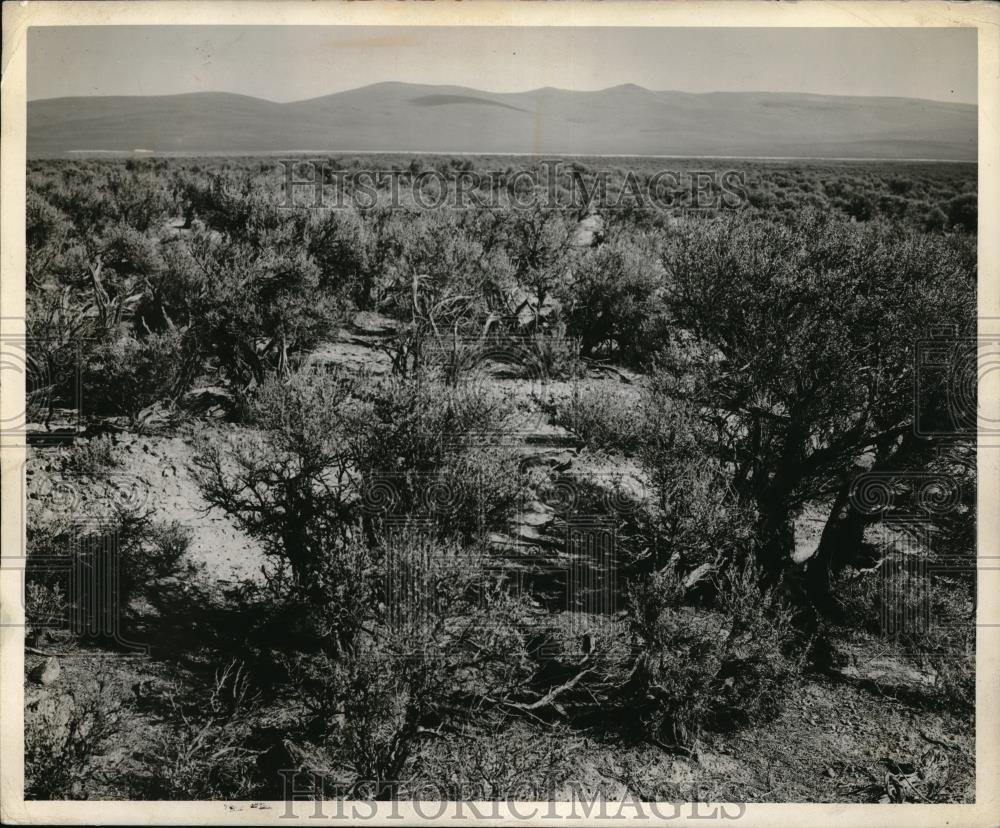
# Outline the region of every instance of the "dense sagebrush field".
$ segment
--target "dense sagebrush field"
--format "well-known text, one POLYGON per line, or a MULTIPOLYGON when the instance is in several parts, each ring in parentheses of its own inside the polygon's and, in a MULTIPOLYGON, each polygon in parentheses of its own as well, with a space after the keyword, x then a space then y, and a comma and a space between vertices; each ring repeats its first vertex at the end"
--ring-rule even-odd
POLYGON ((972 330, 976 313, 976 169, 974 165, 574 158, 543 181, 541 162, 513 157, 366 157, 301 159, 292 175, 324 186, 298 186, 288 203, 279 159, 88 159, 29 162, 27 194, 29 385, 26 780, 28 798, 280 799, 289 768, 320 795, 486 799, 594 796, 725 801, 970 801, 974 795, 975 443, 954 427, 955 374, 922 375, 916 356, 929 330, 972 330), (73 561, 95 545, 114 550, 118 576, 113 604, 98 619, 51 560, 73 561), (478 203, 427 208, 427 202, 462 191, 478 203), (394 172, 369 188, 363 171, 394 172), (659 204, 641 198, 666 182, 659 204))

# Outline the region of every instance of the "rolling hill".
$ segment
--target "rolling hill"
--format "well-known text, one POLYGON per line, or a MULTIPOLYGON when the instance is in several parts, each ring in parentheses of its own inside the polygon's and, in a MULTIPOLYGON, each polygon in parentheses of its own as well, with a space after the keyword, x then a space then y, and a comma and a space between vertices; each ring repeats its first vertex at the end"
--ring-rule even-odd
POLYGON ((646 155, 975 160, 977 149, 977 108, 973 105, 887 97, 848 97, 790 93, 681 93, 624 85, 598 91, 570 91, 548 87, 520 93, 491 93, 464 87, 382 83, 308 100, 280 104, 244 95, 216 92, 159 96, 55 98, 28 102, 28 157, 56 156, 77 152, 146 150, 159 153, 240 154, 306 151, 341 152, 451 152, 607 155, 646 155))

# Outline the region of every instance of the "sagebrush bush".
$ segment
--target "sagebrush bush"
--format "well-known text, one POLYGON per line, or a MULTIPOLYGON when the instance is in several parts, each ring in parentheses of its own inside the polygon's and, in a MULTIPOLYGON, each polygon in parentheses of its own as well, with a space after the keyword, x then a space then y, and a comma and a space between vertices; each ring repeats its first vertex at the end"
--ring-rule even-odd
POLYGON ((169 402, 175 400, 180 392, 185 390, 181 370, 184 363, 184 342, 175 330, 139 338, 129 335, 118 337, 108 342, 96 344, 87 355, 82 378, 88 405, 93 413, 108 415, 125 415, 134 419, 145 409, 159 401, 169 402))
POLYGON ((266 607, 264 611, 277 616, 277 620, 306 650, 316 645, 325 652, 342 655, 353 647, 358 636, 370 621, 376 604, 381 578, 387 577, 377 553, 359 538, 351 538, 345 543, 336 545, 312 567, 309 582, 296 582, 289 588, 272 574, 272 601, 279 602, 279 607, 266 607))
POLYGON ((519 468, 520 456, 513 450, 477 448, 448 457, 443 461, 440 471, 431 478, 423 478, 420 483, 423 490, 417 494, 424 502, 424 507, 436 520, 444 533, 458 535, 469 541, 482 537, 484 533, 502 529, 520 501, 523 487, 519 468))
POLYGON ((30 623, 43 624, 61 619, 66 609, 66 596, 64 590, 57 584, 50 586, 33 582, 27 584, 25 593, 26 603, 26 617, 30 623))
POLYGON ((791 615, 775 594, 759 585, 760 573, 752 566, 724 574, 718 584, 718 598, 716 611, 695 611, 680 604, 688 588, 677 573, 667 568, 633 586, 630 615, 641 651, 633 679, 642 720, 651 739, 673 749, 690 749, 705 728, 726 730, 771 720, 780 712, 789 687, 798 672, 797 637, 791 615))
POLYGON ((566 283, 577 255, 574 243, 576 228, 575 216, 567 211, 541 209, 537 207, 532 210, 515 209, 502 211, 495 216, 497 223, 496 234, 514 266, 514 279, 528 296, 526 307, 532 309, 536 314, 541 312, 549 298, 557 294, 566 283))
POLYGON ((184 559, 193 536, 191 530, 176 521, 159 521, 154 519, 152 511, 140 506, 118 505, 106 516, 102 518, 102 524, 95 534, 111 535, 117 542, 118 578, 117 600, 126 618, 135 612, 134 602, 139 599, 155 601, 159 592, 158 582, 166 578, 194 575, 195 567, 184 559))
POLYGON ((353 423, 359 422, 353 384, 338 377, 302 373, 285 382, 276 379, 264 384, 254 399, 250 414, 260 431, 237 439, 219 440, 201 436, 192 473, 207 501, 227 512, 243 530, 262 542, 265 553, 278 564, 290 567, 293 578, 303 588, 308 588, 316 572, 349 541, 350 529, 358 514, 353 423))
POLYGON ((85 517, 76 514, 72 518, 39 514, 28 521, 27 554, 27 587, 39 590, 36 597, 53 596, 57 590, 63 597, 67 609, 72 609, 87 631, 106 630, 107 621, 91 614, 114 609, 117 621, 127 621, 135 617, 137 601, 156 602, 160 596, 159 583, 166 578, 182 576, 191 577, 197 568, 185 558, 192 536, 190 529, 175 521, 165 522, 154 520, 151 511, 139 505, 116 503, 107 510, 96 512, 85 506, 85 517), (98 597, 65 592, 59 581, 67 575, 50 566, 36 566, 34 562, 45 557, 67 560, 67 566, 115 566, 114 593, 98 597), (90 560, 89 555, 108 556, 102 564, 90 560))
POLYGON ((42 800, 59 799, 86 799, 96 762, 103 756, 121 727, 129 702, 127 694, 119 687, 102 679, 92 682, 82 682, 66 693, 45 691, 26 699, 25 718, 25 798, 42 800))
POLYGON ((575 269, 572 282, 560 292, 569 334, 580 337, 582 356, 593 356, 602 348, 610 348, 609 353, 622 362, 636 364, 651 354, 642 337, 643 323, 661 313, 665 275, 655 244, 651 239, 638 238, 627 240, 615 240, 588 251, 575 269))
POLYGON ((317 656, 303 654, 291 659, 290 675, 307 712, 305 731, 326 745, 333 765, 340 768, 339 778, 356 796, 379 798, 389 795, 387 783, 404 778, 420 743, 472 699, 508 695, 523 682, 529 671, 524 634, 524 602, 497 588, 486 569, 485 549, 445 539, 419 526, 401 527, 382 536, 372 553, 378 568, 371 602, 364 610, 364 630, 334 656, 329 648, 317 656))
MULTIPOLYGON (((833 481, 843 486, 853 466, 870 452, 879 454, 879 465, 903 461, 912 439, 890 441, 883 422, 912 423, 914 367, 912 347, 898 332, 949 322, 960 326, 975 316, 975 247, 965 235, 920 233, 886 222, 850 223, 823 213, 807 211, 785 220, 736 217, 691 224, 666 239, 661 258, 668 273, 666 302, 677 334, 664 368, 674 378, 674 397, 684 400, 702 423, 704 456, 724 460, 718 466, 735 502, 754 512, 759 562, 776 579, 787 566, 794 549, 794 523, 806 504, 823 500, 833 481), (881 379, 873 384, 864 378, 875 374, 881 379)), ((819 606, 824 600, 818 579, 804 599, 819 606)), ((921 405, 933 403, 935 388, 922 395, 921 405)))
POLYGON ((407 214, 392 217, 396 223, 395 242, 398 246, 390 262, 386 260, 378 289, 378 309, 404 320, 441 347, 455 334, 481 333, 483 320, 497 309, 498 300, 510 287, 510 263, 499 250, 487 250, 452 211, 415 210, 407 214))
POLYGON ((26 252, 26 284, 30 290, 48 274, 57 264, 60 256, 67 243, 70 227, 67 217, 59 210, 47 201, 43 195, 29 187, 26 199, 26 232, 25 236, 26 252))
POLYGON ((266 552, 276 560, 287 562, 304 589, 330 556, 337 556, 361 523, 370 533, 373 522, 417 516, 429 517, 469 538, 501 522, 516 501, 517 476, 512 455, 482 451, 476 447, 502 427, 511 406, 499 394, 477 386, 452 388, 423 380, 397 381, 365 385, 351 378, 302 374, 263 385, 252 410, 260 434, 225 447, 204 441, 195 461, 195 476, 208 500, 231 514, 247 531, 264 542, 266 552), (502 475, 502 485, 486 484, 487 477, 502 475))
POLYGON ((573 392, 566 402, 558 407, 553 422, 575 434, 587 448, 620 452, 626 454, 633 454, 642 443, 648 427, 645 417, 645 410, 634 400, 617 389, 590 385, 592 386, 574 387, 573 392))
POLYGON ((740 568, 730 568, 723 576, 718 588, 721 609, 729 624, 729 635, 726 641, 725 660, 717 681, 721 679, 721 690, 716 698, 713 725, 724 728, 740 727, 774 719, 782 710, 790 688, 797 679, 808 642, 804 641, 795 623, 792 609, 786 605, 777 589, 762 587, 760 571, 751 564, 740 568))
POLYGON ((655 507, 647 514, 646 537, 657 567, 668 562, 689 571, 705 565, 716 571, 743 560, 754 548, 756 515, 752 507, 736 498, 727 466, 710 455, 711 432, 701 420, 698 410, 688 402, 672 397, 670 388, 662 388, 662 374, 654 372, 642 403, 647 425, 639 453, 639 460, 649 479, 655 507))
POLYGON ((142 793, 145 798, 174 800, 243 799, 252 796, 258 784, 256 762, 258 753, 247 745, 257 723, 259 698, 243 665, 230 662, 215 672, 214 680, 203 688, 198 698, 190 701, 183 700, 177 687, 170 688, 166 693, 167 725, 151 747, 149 758, 158 770, 141 781, 142 793))
POLYGON ((471 382, 446 383, 424 378, 406 381, 389 381, 362 391, 364 418, 358 425, 360 432, 359 450, 362 468, 389 472, 396 469, 418 472, 436 468, 447 454, 461 451, 495 437, 502 432, 513 411, 510 401, 499 391, 473 377, 471 382))
POLYGON ((526 337, 525 344, 531 356, 532 366, 539 378, 547 380, 566 380, 580 378, 584 373, 584 365, 580 357, 580 345, 578 337, 568 336, 564 322, 559 321, 548 329, 542 328, 534 331, 526 337))
POLYGON ((49 628, 64 628, 67 623, 69 605, 65 589, 58 583, 45 583, 37 581, 28 581, 25 586, 25 609, 26 637, 35 638, 49 628))
POLYGON ((543 801, 556 798, 572 778, 582 742, 570 729, 556 725, 542 734, 522 723, 512 722, 509 727, 495 726, 482 732, 470 727, 451 739, 430 741, 423 745, 416 762, 416 779, 406 785, 405 795, 435 794, 442 799, 473 801, 543 801))
POLYGON ((329 734, 334 750, 352 775, 355 787, 352 793, 359 798, 384 798, 388 792, 384 786, 401 778, 419 739, 421 727, 429 723, 429 717, 442 702, 441 676, 435 667, 432 653, 407 654, 373 645, 347 660, 332 665, 329 680, 332 692, 340 699, 338 726, 329 734))
POLYGON ((634 700, 647 736, 671 749, 690 749, 711 717, 713 700, 713 678, 721 671, 725 633, 724 620, 717 616, 669 605, 681 600, 684 588, 674 573, 662 572, 633 587, 630 599, 633 626, 642 648, 634 675, 635 692, 639 695, 634 700))
POLYGON ((120 451, 114 443, 111 437, 105 435, 93 439, 76 442, 62 459, 63 469, 71 474, 82 475, 96 478, 104 476, 114 469, 122 466, 124 461, 120 451))

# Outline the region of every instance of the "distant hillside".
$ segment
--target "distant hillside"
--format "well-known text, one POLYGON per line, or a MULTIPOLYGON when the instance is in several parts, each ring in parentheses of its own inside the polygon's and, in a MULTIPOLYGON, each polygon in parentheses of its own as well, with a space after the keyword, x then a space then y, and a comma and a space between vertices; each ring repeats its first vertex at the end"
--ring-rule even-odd
POLYGON ((890 97, 873 98, 781 93, 707 93, 655 92, 631 84, 590 92, 544 88, 521 93, 496 94, 463 87, 383 83, 313 99, 283 104, 230 93, 203 93, 146 97, 84 97, 41 100, 28 103, 28 155, 38 157, 77 151, 150 151, 216 154, 294 151, 399 151, 607 155, 758 156, 881 158, 918 158, 974 161, 977 153, 977 111, 974 105, 890 97))

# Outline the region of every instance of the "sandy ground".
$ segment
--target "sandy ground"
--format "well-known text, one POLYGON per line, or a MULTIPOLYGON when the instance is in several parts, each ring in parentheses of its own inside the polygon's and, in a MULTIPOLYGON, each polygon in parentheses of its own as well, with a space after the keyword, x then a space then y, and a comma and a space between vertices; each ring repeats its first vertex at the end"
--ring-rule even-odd
MULTIPOLYGON (((213 581, 228 582, 260 578, 260 568, 266 561, 258 544, 239 530, 225 513, 211 507, 201 496, 191 475, 190 463, 194 453, 194 439, 190 436, 146 436, 120 433, 113 438, 123 460, 123 467, 109 471, 108 479, 112 486, 127 492, 130 503, 152 509, 154 520, 178 522, 191 530, 193 539, 188 553, 192 561, 204 566, 206 577, 213 581)), ((48 515, 70 519, 107 504, 105 489, 99 482, 83 476, 68 474, 60 469, 61 459, 68 452, 65 448, 33 450, 27 469, 29 499, 36 499, 48 515), (63 490, 68 486, 73 492, 71 496, 52 498, 54 485, 63 490)))

